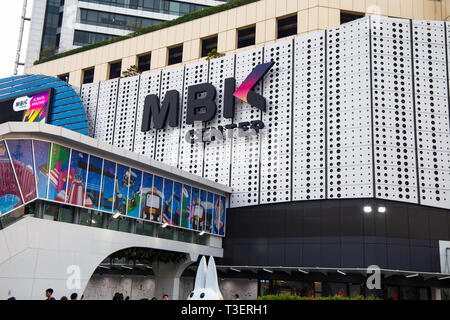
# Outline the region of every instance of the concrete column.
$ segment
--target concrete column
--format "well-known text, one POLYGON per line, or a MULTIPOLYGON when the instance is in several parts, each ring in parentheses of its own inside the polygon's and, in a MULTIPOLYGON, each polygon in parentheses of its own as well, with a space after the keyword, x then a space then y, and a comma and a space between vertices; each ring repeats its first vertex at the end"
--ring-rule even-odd
POLYGON ((155 275, 155 296, 159 300, 161 300, 164 294, 168 295, 170 300, 179 300, 180 282, 180 278, 185 269, 189 266, 194 263, 198 260, 198 254, 194 254, 190 253, 192 254, 187 254, 187 259, 182 262, 177 264, 173 263, 168 263, 156 262, 152 264, 152 268, 155 275))

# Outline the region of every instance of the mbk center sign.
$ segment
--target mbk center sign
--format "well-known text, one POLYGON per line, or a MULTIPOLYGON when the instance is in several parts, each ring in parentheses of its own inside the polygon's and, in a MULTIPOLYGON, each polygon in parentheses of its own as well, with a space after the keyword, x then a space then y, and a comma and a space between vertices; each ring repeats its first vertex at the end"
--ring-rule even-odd
MULTIPOLYGON (((236 78, 225 78, 224 100, 223 117, 227 119, 234 119, 235 109, 235 97, 264 112, 266 111, 266 99, 252 90, 255 86, 273 66, 275 62, 270 62, 256 66, 240 87, 236 90, 236 78)), ((176 90, 172 90, 167 92, 161 105, 158 95, 148 95, 145 100, 141 131, 146 133, 152 129, 163 129, 168 125, 175 128, 179 126, 180 107, 179 102, 180 93, 176 90), (151 125, 153 119, 153 128, 151 125)), ((204 83, 188 87, 186 124, 193 125, 199 122, 206 123, 214 119, 217 113, 216 96, 216 89, 211 83, 204 83)), ((264 123, 257 119, 256 121, 244 122, 237 124, 231 124, 214 128, 210 128, 202 129, 200 135, 193 130, 189 131, 186 138, 189 142, 204 141, 203 138, 206 132, 210 132, 208 141, 223 140, 225 130, 232 132, 233 129, 238 129, 242 136, 246 136, 250 133, 257 133, 265 127, 264 123)))

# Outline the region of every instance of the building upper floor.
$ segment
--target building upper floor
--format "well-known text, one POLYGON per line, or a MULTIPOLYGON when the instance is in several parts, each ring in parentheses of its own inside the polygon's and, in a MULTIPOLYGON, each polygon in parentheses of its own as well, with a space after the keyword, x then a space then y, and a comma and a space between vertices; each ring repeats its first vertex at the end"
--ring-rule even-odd
POLYGON ((34 61, 41 59, 82 46, 124 35, 186 14, 221 4, 230 0, 131 0, 35 0, 33 6, 31 25, 31 34, 28 45, 26 62, 27 66, 32 65, 34 61))
POLYGON ((46 62, 42 61, 26 69, 26 73, 58 76, 67 80, 71 85, 79 85, 83 83, 97 82, 120 77, 121 73, 134 65, 138 66, 140 72, 162 69, 168 66, 182 65, 203 60, 214 48, 220 53, 229 54, 260 47, 283 39, 326 29, 369 15, 375 15, 421 20, 446 20, 450 12, 450 1, 416 0, 367 1, 333 0, 243 0, 230 3, 233 8, 225 6, 223 10, 219 7, 203 10, 190 20, 186 16, 181 20, 163 28, 156 28, 151 32, 145 33, 85 50, 81 50, 54 57, 46 62))

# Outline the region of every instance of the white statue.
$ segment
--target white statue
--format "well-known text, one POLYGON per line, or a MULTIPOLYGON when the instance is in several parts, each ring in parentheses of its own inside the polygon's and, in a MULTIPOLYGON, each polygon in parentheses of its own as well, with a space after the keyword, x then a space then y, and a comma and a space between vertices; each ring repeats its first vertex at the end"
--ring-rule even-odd
POLYGON ((213 257, 210 257, 209 262, 207 267, 205 257, 202 257, 196 275, 194 291, 192 291, 187 300, 224 300, 219 288, 218 280, 215 262, 213 257))

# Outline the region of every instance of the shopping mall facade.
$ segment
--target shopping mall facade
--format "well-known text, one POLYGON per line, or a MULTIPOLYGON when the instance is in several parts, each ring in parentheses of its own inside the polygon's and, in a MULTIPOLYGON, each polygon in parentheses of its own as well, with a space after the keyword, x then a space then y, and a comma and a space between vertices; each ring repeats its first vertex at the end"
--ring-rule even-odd
MULTIPOLYGON (((445 22, 446 3, 431 1, 395 1, 395 5, 354 7, 342 0, 340 5, 294 1, 262 0, 144 35, 28 67, 27 75, 0 81, 0 99, 15 106, 20 97, 47 96, 47 124, 2 124, 0 152, 4 162, 2 174, 10 187, 2 186, 2 214, 4 219, 35 202, 31 210, 35 217, 60 221, 62 207, 73 211, 70 221, 83 214, 100 215, 107 227, 113 217, 128 221, 124 230, 119 225, 109 237, 126 232, 147 237, 146 246, 128 239, 126 246, 110 246, 91 262, 83 287, 102 260, 119 248, 143 246, 190 254, 193 261, 205 253, 216 257, 220 279, 241 279, 257 285, 255 295, 284 292, 306 295, 374 295, 388 299, 447 299, 450 286, 450 185, 449 74, 450 24, 445 22), (150 70, 134 77, 114 78, 120 61, 120 72, 139 62, 141 54, 151 54, 150 70), (204 41, 215 36, 221 57, 209 60, 200 57, 204 41), (369 266, 380 269, 382 288, 370 291, 366 286, 369 266), (72 87, 53 77, 68 74, 72 87), (181 51, 172 50, 177 43, 182 45, 181 51), (145 225, 153 227, 151 232, 145 232, 145 225)), ((179 269, 175 274, 189 276, 189 270, 179 269)), ((5 234, 21 221, 3 229, 5 234)), ((37 283, 46 279, 35 274, 37 283)), ((27 111, 23 120, 31 119, 27 111)))

